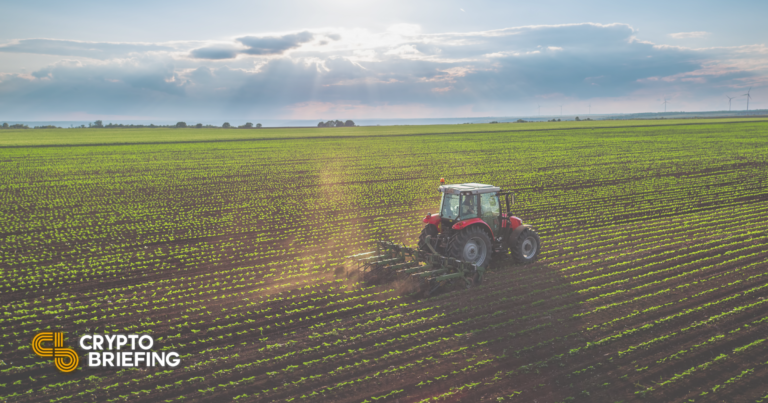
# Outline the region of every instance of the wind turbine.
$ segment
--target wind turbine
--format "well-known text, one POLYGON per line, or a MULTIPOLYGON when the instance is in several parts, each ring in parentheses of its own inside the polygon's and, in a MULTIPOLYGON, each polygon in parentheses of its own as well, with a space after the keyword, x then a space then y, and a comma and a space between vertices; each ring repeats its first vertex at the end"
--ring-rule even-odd
POLYGON ((666 114, 666 106, 668 102, 668 99, 666 98, 664 98, 664 103, 663 101, 664 107, 664 111, 666 114))
POLYGON ((742 95, 747 97, 747 112, 749 109, 749 101, 751 98, 750 92, 751 90, 751 86, 746 94, 744 94, 742 95))
POLYGON ((729 99, 729 111, 731 111, 731 100, 736 97, 725 96, 729 99))

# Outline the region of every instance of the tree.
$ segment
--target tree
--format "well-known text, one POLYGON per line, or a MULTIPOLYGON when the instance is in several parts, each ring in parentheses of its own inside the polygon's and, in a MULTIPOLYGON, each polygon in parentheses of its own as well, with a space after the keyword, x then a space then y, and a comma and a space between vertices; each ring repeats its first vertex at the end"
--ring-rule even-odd
POLYGON ((327 124, 323 122, 319 122, 317 126, 318 127, 328 127, 325 125, 327 124))
POLYGON ((93 127, 102 128, 103 126, 103 122, 100 120, 98 120, 94 122, 93 127))
POLYGON ((351 120, 347 120, 344 124, 345 126, 350 127, 354 127, 355 125, 355 123, 351 120))
POLYGON ((224 128, 229 128, 231 127, 230 123, 226 122, 224 122, 222 126, 224 128))
POLYGON ((248 123, 244 123, 246 124, 242 126, 239 126, 239 128, 244 128, 248 129, 253 128, 253 124, 250 122, 246 122, 248 123))
POLYGON ((332 123, 334 123, 334 127, 342 127, 344 126, 344 122, 343 122, 339 120, 336 120, 332 123))
POLYGON ((257 123, 256 126, 256 128, 261 128, 262 126, 262 124, 261 123, 257 123))
POLYGON ((176 127, 179 128, 186 128, 187 126, 188 125, 184 122, 177 122, 176 127))
POLYGON ((199 123, 194 126, 197 128, 201 128, 203 127, 202 123, 199 123))
POLYGON ((8 123, 3 123, 2 127, 4 128, 8 128, 9 127, 8 123))
POLYGON ((580 121, 580 119, 577 115, 575 118, 575 121, 580 121))

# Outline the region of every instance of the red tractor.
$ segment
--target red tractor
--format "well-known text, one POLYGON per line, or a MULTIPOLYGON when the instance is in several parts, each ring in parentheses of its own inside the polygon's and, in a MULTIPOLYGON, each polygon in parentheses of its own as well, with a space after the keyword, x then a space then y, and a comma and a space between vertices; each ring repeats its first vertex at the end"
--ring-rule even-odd
POLYGON ((433 249, 440 255, 474 264, 477 268, 486 268, 490 262, 492 254, 504 254, 509 253, 516 262, 523 264, 534 262, 538 257, 540 250, 540 239, 536 232, 528 225, 523 224, 521 219, 512 215, 510 211, 511 202, 514 203, 514 195, 491 185, 472 183, 441 185, 438 189, 442 194, 439 214, 427 214, 423 221, 426 225, 420 234, 418 246, 420 250, 429 251, 433 249), (502 211, 500 200, 501 195, 505 198, 506 212, 502 211))

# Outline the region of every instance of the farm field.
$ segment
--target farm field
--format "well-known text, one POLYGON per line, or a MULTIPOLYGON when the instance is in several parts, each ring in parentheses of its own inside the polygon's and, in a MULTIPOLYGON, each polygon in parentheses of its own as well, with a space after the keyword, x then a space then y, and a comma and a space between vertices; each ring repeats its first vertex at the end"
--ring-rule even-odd
POLYGON ((149 129, 100 131, 80 130, 2 130, 0 136, 0 402, 144 401, 385 402, 477 401, 600 402, 768 402, 768 120, 703 120, 290 129, 227 132, 197 129, 149 129), (439 181, 488 183, 517 192, 513 212, 538 230, 543 247, 539 262, 521 267, 497 258, 482 285, 419 299, 401 293, 393 284, 365 285, 345 265, 345 256, 371 250, 371 240, 388 239, 414 246, 425 214, 437 211, 439 181), (158 350, 178 351, 182 361, 177 368, 88 369, 62 374, 30 350, 31 336, 42 330, 63 331, 70 347, 84 333, 150 333, 158 350))

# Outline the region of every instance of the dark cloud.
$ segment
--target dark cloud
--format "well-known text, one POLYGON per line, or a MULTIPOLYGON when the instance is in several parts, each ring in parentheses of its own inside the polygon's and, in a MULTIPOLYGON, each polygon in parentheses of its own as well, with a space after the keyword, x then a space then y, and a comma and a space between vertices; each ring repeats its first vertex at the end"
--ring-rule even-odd
POLYGON ((297 47, 304 43, 311 41, 315 37, 312 33, 306 31, 295 34, 290 34, 278 37, 263 37, 249 36, 236 39, 238 41, 249 48, 242 51, 242 53, 252 55, 266 55, 281 54, 287 50, 297 47))
POLYGON ((85 57, 99 59, 108 59, 133 53, 153 51, 170 51, 175 49, 168 46, 153 44, 117 43, 101 43, 45 39, 25 39, 12 44, 0 46, 0 52, 26 53, 85 57))
POLYGON ((248 36, 235 39, 247 48, 239 49, 229 46, 213 46, 195 49, 190 52, 191 58, 215 60, 230 59, 236 58, 238 54, 255 55, 278 55, 283 53, 288 50, 296 48, 314 39, 314 35, 308 31, 280 36, 248 36))
POLYGON ((212 47, 208 47, 195 49, 190 52, 190 56, 194 58, 203 59, 217 60, 226 59, 231 59, 236 57, 239 50, 229 47, 210 46, 212 47))

